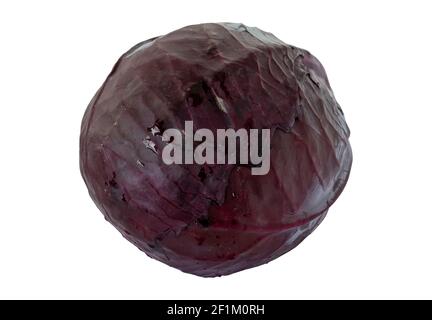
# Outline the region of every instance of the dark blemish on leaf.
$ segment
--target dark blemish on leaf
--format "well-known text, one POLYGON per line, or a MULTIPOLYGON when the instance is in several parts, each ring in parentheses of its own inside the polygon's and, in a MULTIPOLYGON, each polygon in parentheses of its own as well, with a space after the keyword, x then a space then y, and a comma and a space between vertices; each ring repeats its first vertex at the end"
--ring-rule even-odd
POLYGON ((118 188, 118 185, 116 181, 116 174, 117 173, 113 172, 113 176, 112 177, 108 182, 109 185, 113 188, 118 188))
POLYGON ((198 106, 203 102, 202 91, 202 84, 200 81, 189 88, 188 93, 186 99, 189 105, 193 107, 197 107, 198 106))
POLYGON ((203 216, 197 219, 198 225, 199 223, 202 227, 207 228, 210 226, 210 222, 208 217, 203 216))
POLYGON ((218 202, 212 199, 210 201, 210 205, 213 206, 218 206, 216 207, 220 206, 218 202))
POLYGON ((197 107, 202 104, 205 100, 209 101, 211 105, 216 105, 216 99, 214 93, 205 80, 201 80, 190 87, 187 91, 186 100, 189 106, 193 107, 197 107))

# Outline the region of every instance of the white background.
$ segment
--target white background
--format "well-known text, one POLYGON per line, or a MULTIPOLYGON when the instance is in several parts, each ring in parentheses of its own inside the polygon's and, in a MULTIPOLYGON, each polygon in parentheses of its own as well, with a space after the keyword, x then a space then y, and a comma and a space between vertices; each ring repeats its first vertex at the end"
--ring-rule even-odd
POLYGON ((432 298, 432 244, 431 175, 432 89, 431 1, 425 1, 211 1, 121 1, 10 1, 0 3, 0 153, 0 298, 105 298, 176 299, 183 298, 224 299, 379 298, 432 298), (89 197, 79 172, 78 145, 81 119, 87 105, 119 56, 136 43, 190 24, 222 21, 241 22, 273 33, 285 42, 308 49, 321 60, 326 69, 336 96, 343 109, 352 132, 351 141, 354 153, 352 175, 344 192, 320 227, 296 249, 269 264, 222 278, 205 279, 182 273, 147 257, 124 239, 103 217, 89 197))

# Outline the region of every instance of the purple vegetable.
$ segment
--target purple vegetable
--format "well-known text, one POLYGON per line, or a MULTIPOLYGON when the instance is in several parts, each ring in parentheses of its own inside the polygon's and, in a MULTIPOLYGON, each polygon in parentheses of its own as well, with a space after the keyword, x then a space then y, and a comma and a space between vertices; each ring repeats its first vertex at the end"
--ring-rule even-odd
POLYGON ((163 36, 145 41, 135 46, 122 56, 89 105, 83 119, 80 141, 80 161, 81 171, 92 198, 104 215, 125 237, 148 255, 182 271, 205 277, 225 275, 266 263, 294 248, 317 227, 346 184, 352 163, 352 154, 348 139, 350 134, 342 111, 335 99, 325 72, 319 61, 307 51, 286 44, 269 33, 239 24, 224 23, 188 26, 163 36), (184 129, 185 121, 193 120, 194 129, 207 128, 213 131, 224 128, 271 129, 271 167, 267 175, 251 175, 250 166, 233 164, 219 165, 165 165, 161 158, 162 149, 168 142, 162 140, 162 133, 169 128, 184 129))

